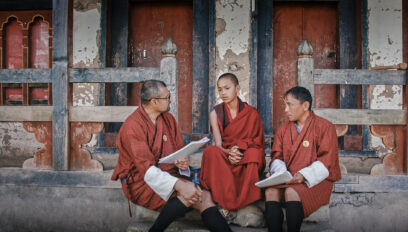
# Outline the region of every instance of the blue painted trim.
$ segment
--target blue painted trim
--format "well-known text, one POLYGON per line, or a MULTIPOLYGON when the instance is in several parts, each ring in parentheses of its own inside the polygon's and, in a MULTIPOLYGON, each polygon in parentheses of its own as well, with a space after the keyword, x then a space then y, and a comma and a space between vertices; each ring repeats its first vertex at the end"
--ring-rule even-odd
POLYGON ((273 135, 273 130, 272 126, 273 118, 272 108, 273 100, 273 12, 273 1, 265 0, 258 0, 258 34, 257 59, 258 63, 257 70, 258 77, 257 90, 258 95, 257 104, 258 110, 261 116, 265 135, 273 135))
POLYGON ((377 151, 373 150, 353 151, 339 150, 339 156, 342 157, 363 157, 378 158, 378 156, 377 151))
MULTIPOLYGON (((115 57, 118 53, 120 62, 119 67, 127 67, 128 65, 127 53, 128 45, 128 22, 129 0, 116 0, 111 2, 111 42, 110 40, 111 51, 110 58, 111 62, 115 61, 115 57)), ((128 83, 116 83, 110 85, 110 101, 111 105, 127 105, 127 97, 128 83)), ((123 123, 109 123, 109 132, 118 132, 122 124, 123 123)), ((115 66, 112 63, 111 66, 115 66)))
MULTIPOLYGON (((357 47, 356 22, 356 5, 355 0, 343 0, 339 2, 339 26, 340 64, 340 69, 353 69, 357 67, 356 54, 357 47)), ((340 96, 340 108, 351 109, 357 109, 357 86, 345 85, 340 85, 340 93, 344 93, 344 98, 342 94, 340 96)), ((350 125, 348 129, 347 135, 357 135, 357 126, 350 125)))
POLYGON ((208 129, 209 113, 208 109, 209 77, 209 13, 209 5, 207 1, 195 0, 193 2, 193 90, 192 113, 192 132, 197 134, 208 133, 208 129))
POLYGON ((215 0, 209 0, 209 85, 208 98, 209 96, 208 103, 208 112, 210 112, 213 108, 215 104, 215 93, 216 89, 215 82, 217 77, 216 74, 215 70, 216 64, 216 54, 215 49, 216 45, 215 43, 216 37, 215 33, 216 13, 215 4, 216 4, 215 0))
MULTIPOLYGON (((361 53, 362 60, 362 69, 368 69, 369 67, 368 58, 368 4, 367 0, 361 0, 361 18, 362 16, 361 20, 362 46, 362 50, 361 48, 362 54, 361 53)), ((368 125, 363 125, 362 128, 362 144, 363 150, 368 150, 369 148, 369 137, 371 134, 370 130, 368 125)), ((368 94, 368 86, 363 84, 362 89, 362 108, 364 109, 368 109, 369 107, 368 94)))
POLYGON ((249 104, 257 108, 257 101, 258 95, 257 90, 258 90, 257 86, 258 82, 257 67, 258 49, 257 51, 258 45, 258 22, 257 18, 258 10, 258 0, 255 0, 255 5, 254 7, 251 2, 251 8, 250 6, 251 14, 251 48, 249 57, 250 61, 250 77, 249 86, 250 90, 249 97, 249 104))

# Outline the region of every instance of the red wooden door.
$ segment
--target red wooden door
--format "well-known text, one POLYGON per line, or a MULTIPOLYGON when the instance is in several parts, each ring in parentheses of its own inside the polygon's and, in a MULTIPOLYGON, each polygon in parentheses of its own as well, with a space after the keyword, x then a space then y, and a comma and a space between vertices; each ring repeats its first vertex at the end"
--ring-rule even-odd
MULTIPOLYGON (((181 129, 182 133, 192 133, 192 33, 193 19, 192 6, 191 2, 182 1, 173 3, 165 2, 134 2, 130 7, 129 34, 130 66, 139 67, 156 67, 160 66, 161 54, 161 47, 165 40, 170 37, 176 45, 178 50, 176 57, 178 64, 178 112, 179 118, 178 122, 181 129), (144 49, 146 56, 143 56, 144 49)), ((130 105, 135 105, 139 103, 139 86, 134 83, 129 100, 130 105)))
MULTIPOLYGON (((274 76, 273 103, 273 128, 275 132, 279 126, 287 120, 285 115, 282 97, 285 91, 296 85, 296 81, 297 71, 296 67, 297 53, 297 47, 303 39, 307 39, 312 45, 314 52, 313 56, 314 60, 314 67, 324 69, 332 69, 336 68, 337 46, 338 42, 337 11, 337 5, 330 3, 283 3, 274 5, 274 16, 273 20, 274 36, 273 68, 274 76)), ((338 104, 337 90, 336 86, 330 85, 315 85, 314 106, 317 108, 337 108, 338 104)))

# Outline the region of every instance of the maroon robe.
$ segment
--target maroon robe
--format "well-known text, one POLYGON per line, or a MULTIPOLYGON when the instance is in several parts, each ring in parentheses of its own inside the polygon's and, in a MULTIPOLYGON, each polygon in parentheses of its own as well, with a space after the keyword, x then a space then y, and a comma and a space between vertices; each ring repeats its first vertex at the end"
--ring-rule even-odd
POLYGON ((271 152, 271 164, 276 158, 284 161, 289 171, 293 175, 300 170, 310 165, 317 160, 322 162, 329 172, 329 176, 324 180, 310 189, 305 183, 300 184, 275 186, 278 188, 283 188, 292 187, 298 194, 301 200, 304 210, 305 218, 324 205, 329 203, 334 181, 340 180, 341 176, 339 165, 338 150, 338 145, 336 131, 334 125, 325 119, 315 115, 311 110, 310 114, 300 134, 297 131, 294 122, 288 122, 281 126, 276 134, 271 152))
POLYGON ((158 164, 159 159, 166 156, 183 147, 183 139, 176 122, 175 118, 169 113, 163 113, 157 118, 155 126, 141 105, 139 108, 129 116, 123 124, 118 134, 117 143, 117 147, 119 151, 119 157, 118 162, 111 179, 114 180, 121 179, 122 186, 125 196, 135 204, 140 205, 153 210, 160 211, 166 202, 150 188, 144 180, 145 172, 153 165, 159 167, 161 170, 169 172, 172 176, 178 176, 178 168, 173 164, 158 164), (123 179, 126 178, 126 183, 123 179))
POLYGON ((232 210, 240 209, 253 202, 261 198, 261 192, 259 188, 254 185, 259 179, 259 173, 263 171, 265 166, 264 137, 261 119, 257 110, 245 103, 239 101, 241 110, 233 120, 229 115, 228 107, 223 103, 215 107, 219 123, 222 140, 222 147, 228 149, 237 144, 244 156, 238 165, 232 165, 228 159, 227 155, 219 148, 215 146, 208 146, 204 151, 203 159, 202 157, 200 180, 204 188, 211 191, 213 200, 225 209, 232 210), (220 112, 225 112, 220 119, 220 112))

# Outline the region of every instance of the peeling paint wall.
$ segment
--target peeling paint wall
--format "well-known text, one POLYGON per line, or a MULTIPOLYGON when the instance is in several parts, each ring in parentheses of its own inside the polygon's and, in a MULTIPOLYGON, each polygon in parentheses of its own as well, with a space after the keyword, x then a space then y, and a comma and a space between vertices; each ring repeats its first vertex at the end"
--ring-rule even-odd
MULTIPOLYGON (((75 68, 99 68, 101 65, 99 53, 101 22, 101 0, 74 0, 73 9, 73 62, 72 66, 75 68)), ((95 106, 99 104, 100 84, 96 83, 82 83, 73 85, 73 106, 95 106)), ((96 136, 94 135, 91 141, 87 146, 93 146, 97 144, 96 136)))
POLYGON ((0 138, 1 142, 0 147, 0 167, 5 166, 22 167, 23 162, 28 159, 33 157, 35 152, 44 145, 36 141, 35 135, 24 130, 21 122, 17 122, 15 123, 0 123, 0 138))
MULTIPOLYGON (((217 77, 226 72, 234 73, 238 78, 240 83, 241 89, 239 96, 243 101, 249 101, 250 63, 249 56, 250 58, 251 22, 250 13, 251 9, 250 5, 251 1, 245 0, 216 0, 216 57, 216 77, 217 77)), ((217 98, 217 103, 221 102, 216 92, 217 98)), ((214 78, 214 83, 211 85, 215 85, 216 78, 214 78)))
MULTIPOLYGON (((368 0, 368 55, 370 67, 386 65, 392 65, 400 63, 403 61, 402 46, 403 42, 402 33, 402 0, 368 0)), ((369 93, 370 109, 402 109, 402 86, 394 85, 395 86, 385 85, 371 85, 369 93)), ((382 156, 388 153, 380 138, 371 135, 370 140, 370 146, 379 150, 382 156)))

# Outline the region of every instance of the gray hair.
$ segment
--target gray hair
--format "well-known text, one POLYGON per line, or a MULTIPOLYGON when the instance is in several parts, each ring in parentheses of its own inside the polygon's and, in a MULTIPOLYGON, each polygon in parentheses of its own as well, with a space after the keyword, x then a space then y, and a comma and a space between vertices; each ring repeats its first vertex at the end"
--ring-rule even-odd
POLYGON ((140 95, 142 104, 147 104, 151 100, 155 98, 159 98, 161 93, 160 87, 167 87, 165 83, 163 81, 157 80, 149 80, 145 82, 144 82, 141 89, 140 95))

